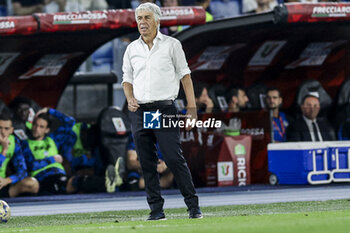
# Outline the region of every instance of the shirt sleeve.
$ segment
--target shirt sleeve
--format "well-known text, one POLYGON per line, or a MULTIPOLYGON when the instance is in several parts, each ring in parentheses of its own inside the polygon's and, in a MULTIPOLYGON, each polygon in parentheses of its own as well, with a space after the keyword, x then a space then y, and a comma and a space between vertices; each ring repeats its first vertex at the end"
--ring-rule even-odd
POLYGON ((35 159, 30 149, 27 141, 23 141, 22 144, 22 149, 23 153, 26 163, 27 167, 29 171, 35 171, 44 167, 45 167, 50 164, 55 163, 55 160, 53 156, 44 158, 45 159, 37 160, 35 159))
POLYGON ((54 109, 49 109, 49 114, 60 120, 63 124, 62 126, 58 127, 55 131, 50 134, 50 136, 55 142, 58 149, 64 158, 66 158, 69 162, 72 161, 72 157, 71 150, 74 144, 73 140, 74 141, 72 129, 75 123, 75 119, 72 117, 66 115, 54 109))
POLYGON ((173 63, 175 67, 175 71, 177 75, 177 76, 180 80, 186 75, 191 73, 186 60, 185 54, 182 48, 182 46, 180 42, 176 40, 173 46, 173 63))
POLYGON ((15 170, 15 174, 8 177, 12 180, 12 184, 14 184, 20 181, 26 177, 28 176, 26 163, 21 149, 20 143, 17 140, 15 147, 15 149, 13 157, 11 158, 11 162, 15 170))
POLYGON ((132 84, 133 84, 133 70, 130 59, 130 45, 129 45, 126 50, 124 54, 123 60, 123 64, 122 68, 123 72, 123 78, 122 85, 126 82, 132 84))
POLYGON ((54 133, 50 134, 50 136, 55 142, 58 150, 61 155, 70 162, 71 162, 73 158, 72 151, 74 145, 77 139, 75 134, 72 129, 73 128, 69 128, 59 127, 54 133))
POLYGON ((66 115, 54 109, 52 109, 50 108, 48 112, 49 114, 53 116, 59 120, 63 123, 65 128, 72 128, 75 123, 75 119, 72 117, 66 115))

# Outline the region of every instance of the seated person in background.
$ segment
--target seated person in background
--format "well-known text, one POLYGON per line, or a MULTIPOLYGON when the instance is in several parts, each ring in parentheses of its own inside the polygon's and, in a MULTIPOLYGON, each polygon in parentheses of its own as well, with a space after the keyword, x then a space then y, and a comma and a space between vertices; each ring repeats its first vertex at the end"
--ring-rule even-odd
POLYGON ((34 13, 42 13, 44 10, 45 4, 49 3, 51 1, 49 0, 12 0, 12 2, 13 12, 15 16, 27 15, 31 15, 34 13))
POLYGON ((70 130, 64 127, 60 127, 55 130, 55 134, 65 135, 65 141, 59 149, 59 151, 68 156, 72 155, 71 161, 64 167, 68 175, 76 173, 80 175, 93 175, 97 172, 94 170, 100 170, 100 165, 97 152, 96 147, 96 138, 93 138, 95 133, 93 131, 93 127, 89 124, 80 122, 75 124, 70 130))
MULTIPOLYGON (((60 148, 65 141, 65 134, 57 134, 53 133, 48 136, 52 122, 50 118, 50 114, 60 119, 64 122, 67 129, 71 129, 74 123, 74 119, 70 118, 59 112, 53 109, 44 108, 38 112, 34 120, 30 138, 22 142, 22 147, 27 166, 31 177, 35 177, 39 182, 40 186, 39 194, 62 194, 66 193, 67 179, 66 172, 62 164, 63 162, 63 156, 59 154, 58 148, 60 148)), ((71 160, 71 155, 65 157, 71 160)))
POLYGON ((13 112, 13 125, 16 131, 17 130, 23 130, 23 131, 20 135, 19 133, 15 131, 15 133, 21 140, 26 139, 32 128, 32 122, 30 118, 34 117, 34 112, 32 113, 31 112, 31 103, 29 98, 19 96, 14 99, 9 105, 10 110, 13 112), (29 115, 33 113, 33 117, 29 115))
MULTIPOLYGON (((127 159, 128 179, 128 183, 129 189, 134 191, 137 190, 144 189, 145 187, 144 179, 142 175, 141 166, 135 149, 135 145, 131 135, 127 151, 127 159)), ((174 177, 172 173, 165 163, 162 155, 157 144, 158 161, 157 170, 160 176, 160 187, 165 189, 169 188, 173 185, 174 177)))
POLYGON ((36 113, 36 117, 43 113, 48 115, 50 121, 49 134, 48 136, 53 139, 56 144, 58 150, 61 154, 65 160, 64 161, 64 168, 70 171, 70 164, 73 158, 72 153, 72 147, 74 144, 73 140, 72 135, 72 129, 75 124, 75 119, 62 113, 57 110, 50 108, 45 107, 36 113), (52 117, 58 120, 60 124, 54 131, 50 130, 53 124, 52 117))
POLYGON ((213 110, 214 105, 212 100, 209 96, 208 93, 208 89, 206 85, 202 83, 198 82, 195 82, 194 85, 194 89, 195 99, 198 111, 198 113, 211 113, 213 110))
POLYGON ((273 117, 272 121, 273 129, 273 138, 274 142, 285 142, 286 140, 286 130, 289 124, 285 114, 284 113, 279 111, 279 109, 282 103, 282 98, 280 94, 280 91, 276 88, 269 88, 266 93, 266 99, 267 107, 271 112, 272 110, 273 117))
MULTIPOLYGON (((208 10, 210 3, 211 0, 195 0, 195 4, 196 6, 200 6, 204 8, 206 15, 206 22, 213 21, 214 18, 213 17, 208 11, 208 10)), ((176 31, 181 31, 190 27, 189 25, 180 25, 179 27, 178 25, 178 30, 176 31)))
POLYGON ((66 3, 67 0, 45 0, 46 5, 45 6, 45 13, 50 13, 63 12, 65 11, 66 3))
POLYGON ((34 178, 28 177, 27 168, 22 152, 19 140, 12 134, 14 129, 12 123, 10 116, 5 114, 1 114, 0 117, 0 197, 15 197, 21 194, 26 193, 36 194, 39 190, 39 185, 38 181, 34 178), (8 169, 11 165, 15 173, 7 177, 8 169))
POLYGON ((277 4, 279 3, 275 0, 243 0, 243 9, 244 13, 261 13, 273 10, 275 6, 279 5, 277 4))
POLYGON ((303 101, 301 106, 302 116, 297 118, 288 128, 287 133, 287 141, 327 141, 336 140, 334 130, 327 120, 318 117, 320 109, 320 104, 319 97, 318 93, 310 93, 304 97, 303 101))
MULTIPOLYGON (((160 0, 161 6, 164 7, 176 7, 181 5, 181 0, 160 0)), ((179 31, 179 30, 178 26, 172 26, 170 27, 162 27, 160 30, 163 34, 171 36, 172 35, 179 31)))
POLYGON ((246 107, 247 107, 247 102, 248 104, 249 100, 244 89, 242 88, 233 88, 227 93, 226 98, 226 100, 228 104, 228 112, 238 112, 242 109, 246 107))
POLYGON ((196 6, 200 6, 204 8, 206 11, 206 22, 213 21, 213 17, 208 11, 208 10, 211 0, 195 0, 195 4, 196 6))

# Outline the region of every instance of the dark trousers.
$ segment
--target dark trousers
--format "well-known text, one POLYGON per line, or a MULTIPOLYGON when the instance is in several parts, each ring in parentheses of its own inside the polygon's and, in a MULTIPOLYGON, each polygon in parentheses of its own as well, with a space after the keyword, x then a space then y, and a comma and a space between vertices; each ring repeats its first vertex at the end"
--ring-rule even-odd
POLYGON ((158 142, 160 150, 163 155, 166 164, 174 174, 175 180, 184 198, 185 203, 189 209, 198 208, 198 198, 196 194, 191 175, 183 155, 180 142, 180 133, 179 128, 143 129, 143 111, 158 111, 164 115, 176 115, 177 111, 174 104, 168 105, 146 104, 148 105, 143 105, 135 112, 130 112, 130 116, 132 127, 132 131, 136 149, 141 165, 145 181, 145 187, 147 195, 147 200, 151 210, 151 214, 163 211, 164 200, 161 196, 160 190, 159 175, 157 171, 157 166, 158 158, 156 152, 156 143, 158 142))

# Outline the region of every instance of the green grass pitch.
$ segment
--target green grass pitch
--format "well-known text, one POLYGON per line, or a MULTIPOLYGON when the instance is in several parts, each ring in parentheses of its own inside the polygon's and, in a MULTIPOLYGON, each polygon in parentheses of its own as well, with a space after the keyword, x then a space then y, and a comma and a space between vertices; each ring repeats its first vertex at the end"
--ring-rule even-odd
POLYGON ((147 217, 148 211, 143 210, 137 211, 122 211, 95 213, 73 214, 67 214, 44 216, 22 217, 12 217, 8 223, 4 224, 0 224, 0 233, 13 233, 17 232, 34 233, 57 233, 61 232, 74 233, 110 233, 122 232, 145 233, 169 233, 206 232, 210 233, 217 232, 223 233, 230 232, 250 233, 250 232, 273 233, 337 233, 350 232, 350 200, 336 200, 338 201, 310 202, 299 202, 268 204, 207 207, 202 208, 204 215, 204 219, 189 219, 185 209, 169 209, 165 211, 168 220, 164 221, 155 221, 147 222, 143 220, 147 217))

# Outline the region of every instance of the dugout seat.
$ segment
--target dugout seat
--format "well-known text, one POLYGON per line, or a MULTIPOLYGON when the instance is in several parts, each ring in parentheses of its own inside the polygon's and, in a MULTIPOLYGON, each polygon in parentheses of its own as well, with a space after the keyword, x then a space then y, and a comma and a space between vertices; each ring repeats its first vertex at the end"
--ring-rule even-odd
POLYGON ((249 100, 248 104, 248 108, 254 110, 259 110, 265 108, 266 104, 265 100, 266 98, 266 92, 268 88, 264 84, 260 83, 258 83, 249 87, 246 91, 246 95, 247 95, 249 100))
POLYGON ((294 102, 294 106, 295 112, 300 113, 301 113, 300 106, 301 105, 304 98, 304 97, 310 93, 316 93, 319 95, 320 105, 321 109, 319 115, 320 117, 324 116, 328 116, 327 115, 332 106, 332 100, 330 96, 325 90, 322 86, 321 83, 316 80, 305 80, 299 87, 297 91, 297 94, 294 102))
POLYGON ((208 92, 209 97, 212 99, 214 105, 214 109, 213 109, 215 112, 226 111, 228 107, 228 104, 225 97, 226 91, 226 89, 224 85, 220 84, 216 84, 210 88, 208 92))
POLYGON ((130 122, 127 116, 119 109, 115 107, 110 106, 103 109, 100 113, 98 117, 97 123, 98 131, 98 136, 101 158, 104 168, 111 164, 114 165, 119 157, 124 157, 125 160, 126 153, 126 149, 131 129, 130 128, 130 122))

